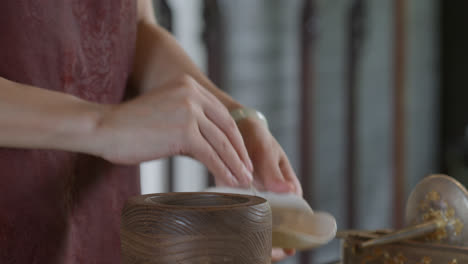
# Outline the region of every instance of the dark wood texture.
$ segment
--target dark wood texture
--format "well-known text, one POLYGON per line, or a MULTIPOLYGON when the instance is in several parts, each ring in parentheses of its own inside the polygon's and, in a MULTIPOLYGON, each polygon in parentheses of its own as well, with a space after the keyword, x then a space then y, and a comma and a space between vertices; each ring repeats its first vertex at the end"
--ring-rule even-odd
POLYGON ((355 228, 356 198, 355 200, 357 179, 356 175, 357 171, 356 167, 357 161, 357 157, 359 153, 357 141, 357 134, 358 130, 357 121, 357 108, 359 103, 358 98, 358 92, 359 82, 358 78, 362 46, 364 40, 365 14, 365 0, 353 0, 351 4, 347 34, 347 40, 346 83, 346 98, 347 102, 346 113, 346 158, 345 180, 346 186, 346 198, 345 202, 346 206, 346 224, 347 228, 355 228))
POLYGON ((223 263, 242 264, 265 264, 271 262, 272 226, 271 210, 267 202, 263 198, 244 195, 209 193, 167 193, 165 194, 152 194, 134 197, 127 202, 122 213, 121 235, 122 259, 124 264, 146 263, 151 264, 193 264, 223 263))
MULTIPOLYGON (((314 110, 313 95, 314 91, 313 87, 314 69, 313 59, 314 43, 316 24, 315 10, 316 10, 315 0, 305 0, 302 13, 301 36, 301 70, 300 113, 300 140, 299 144, 300 148, 300 171, 301 181, 303 188, 304 197, 314 208, 315 204, 313 194, 314 194, 313 165, 313 121, 314 110)), ((303 252, 301 255, 301 263, 308 263, 312 257, 312 252, 303 252)))
MULTIPOLYGON (((164 28, 171 33, 173 33, 173 14, 171 9, 167 1, 168 0, 158 0, 154 2, 155 12, 158 22, 158 24, 164 28)), ((167 161, 167 172, 166 170, 167 183, 166 190, 170 192, 175 191, 175 157, 170 157, 167 161)))
POLYGON ((313 165, 311 161, 313 160, 313 148, 312 143, 313 135, 313 81, 314 68, 313 61, 313 49, 315 22, 314 12, 315 8, 314 0, 306 0, 304 4, 302 19, 301 42, 301 86, 300 121, 300 156, 301 160, 300 165, 300 174, 302 183, 304 190, 304 197, 312 206, 314 205, 313 196, 314 191, 313 178, 313 165))
POLYGON ((203 14, 204 22, 205 22, 203 34, 203 39, 205 43, 207 51, 207 73, 211 81, 222 89, 224 76, 224 50, 225 46, 224 27, 224 20, 223 22, 220 6, 217 0, 204 0, 203 14))
POLYGON ((403 218, 405 199, 405 112, 404 102, 405 94, 405 55, 406 33, 405 29, 406 11, 407 0, 394 0, 394 55, 393 70, 394 78, 393 111, 393 136, 394 145, 393 154, 393 214, 394 217, 393 222, 394 227, 399 228, 403 227, 403 218))
MULTIPOLYGON (((225 60, 224 52, 225 46, 224 25, 218 0, 204 0, 203 4, 203 17, 204 21, 203 40, 206 48, 207 58, 207 74, 211 81, 223 90, 224 82, 225 60)), ((213 175, 207 171, 208 177, 208 186, 214 186, 215 184, 213 175)))
POLYGON ((462 140, 466 137, 468 125, 468 104, 465 99, 468 98, 468 81, 466 70, 468 67, 468 37, 466 39, 464 30, 466 23, 466 10, 468 10, 468 1, 457 0, 459 1, 439 1, 441 13, 441 40, 440 44, 441 50, 441 72, 440 93, 441 115, 440 126, 441 144, 440 165, 443 172, 452 176, 456 176, 463 184, 468 185, 468 177, 459 172, 461 168, 454 168, 454 163, 464 160, 464 167, 468 168, 466 144, 462 140), (461 154, 459 157, 449 157, 450 153, 458 149, 461 154))
POLYGON ((172 32, 173 30, 173 16, 172 11, 167 1, 168 0, 158 0, 154 2, 155 4, 155 12, 158 22, 158 24, 165 28, 167 31, 172 32))
POLYGON ((406 242, 373 247, 362 249, 358 248, 357 244, 367 239, 366 237, 360 236, 353 236, 347 238, 343 243, 343 264, 430 264, 455 264, 468 263, 468 248, 438 244, 428 244, 410 241, 406 242))

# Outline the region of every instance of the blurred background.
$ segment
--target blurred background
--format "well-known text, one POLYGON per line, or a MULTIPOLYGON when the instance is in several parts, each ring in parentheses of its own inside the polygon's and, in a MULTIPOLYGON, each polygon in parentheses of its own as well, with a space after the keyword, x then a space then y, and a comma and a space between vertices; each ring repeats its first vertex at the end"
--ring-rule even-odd
MULTIPOLYGON (((419 180, 432 173, 445 173, 455 177, 463 183, 468 183, 468 76, 465 72, 468 66, 468 40, 463 33, 468 7, 468 1, 416 0, 154 0, 155 12, 159 23, 172 32, 191 57, 210 77, 215 83, 245 105, 258 109, 268 117, 271 131, 285 150, 303 185, 305 197, 315 210, 328 211, 336 217, 339 229, 372 229, 397 228, 403 225, 405 203, 410 191, 419 180)), ((175 191, 201 191, 213 182, 204 166, 190 158, 176 157, 143 164, 141 179, 143 193, 175 191)), ((303 252, 282 263, 325 263, 340 259, 339 241, 333 241, 330 245, 308 252, 303 252)))

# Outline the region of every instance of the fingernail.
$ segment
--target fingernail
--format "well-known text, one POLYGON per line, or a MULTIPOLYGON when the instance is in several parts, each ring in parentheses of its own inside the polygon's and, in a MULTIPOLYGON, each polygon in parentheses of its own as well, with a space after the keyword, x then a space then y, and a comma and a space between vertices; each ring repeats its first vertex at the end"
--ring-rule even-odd
POLYGON ((248 184, 249 183, 253 181, 253 176, 251 172, 244 166, 243 169, 244 178, 245 176, 248 180, 248 184))
POLYGON ((252 173, 254 170, 253 164, 250 158, 249 157, 247 164, 249 165, 247 165, 250 172, 252 173))

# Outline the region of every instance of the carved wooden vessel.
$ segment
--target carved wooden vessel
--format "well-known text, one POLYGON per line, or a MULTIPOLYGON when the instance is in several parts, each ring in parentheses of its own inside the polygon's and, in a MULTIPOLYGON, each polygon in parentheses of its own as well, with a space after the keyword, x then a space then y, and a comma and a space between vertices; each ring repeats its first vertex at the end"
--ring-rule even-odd
POLYGON ((153 194, 134 197, 127 201, 122 213, 121 234, 122 263, 127 264, 143 263, 148 264, 193 264, 229 263, 242 264, 261 264, 270 263, 272 239, 272 219, 270 207, 264 198, 245 195, 210 193, 167 193, 165 194, 153 194))

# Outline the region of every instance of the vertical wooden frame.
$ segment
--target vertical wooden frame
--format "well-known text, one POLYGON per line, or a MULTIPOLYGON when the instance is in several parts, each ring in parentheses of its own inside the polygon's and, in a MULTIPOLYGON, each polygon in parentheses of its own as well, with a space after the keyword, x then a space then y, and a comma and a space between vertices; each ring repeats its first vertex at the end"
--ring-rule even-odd
POLYGON ((224 48, 225 46, 224 25, 221 13, 220 5, 218 0, 204 0, 203 16, 205 24, 205 27, 203 33, 203 39, 205 43, 207 52, 207 73, 210 78, 216 85, 222 89, 223 85, 224 65, 224 48))
MULTIPOLYGON (((313 195, 315 189, 313 168, 314 152, 313 141, 314 135, 313 130, 314 100, 314 64, 313 57, 315 45, 316 15, 316 0, 305 0, 303 6, 302 12, 300 44, 301 58, 301 79, 300 102, 300 161, 300 172, 304 195, 304 197, 314 208, 315 202, 315 198, 313 195)), ((301 254, 301 263, 305 264, 309 262, 312 257, 312 252, 305 252, 301 254)))
MULTIPOLYGON (((225 28, 221 14, 220 5, 218 0, 204 0, 203 4, 203 17, 204 21, 203 40, 204 41, 207 53, 207 73, 210 80, 222 89, 224 81, 223 79, 224 73, 224 56, 225 38, 224 34, 225 28)), ((208 171, 208 186, 214 186, 214 178, 208 171)))
MULTIPOLYGON (((156 10, 156 15, 158 22, 158 24, 173 34, 173 16, 172 11, 167 1, 168 0, 157 0, 154 2, 156 10)), ((175 173, 175 157, 170 157, 167 161, 167 175, 166 173, 167 181, 167 191, 171 192, 175 191, 175 179, 174 181, 175 173)))
POLYGON ((347 36, 346 41, 347 41, 346 60, 346 90, 346 114, 346 123, 345 168, 345 199, 344 203, 346 207, 346 228, 355 228, 356 224, 355 212, 357 211, 356 199, 357 171, 357 159, 359 152, 357 141, 358 128, 357 124, 358 120, 358 114, 357 110, 359 102, 358 95, 359 80, 358 78, 360 66, 362 48, 365 36, 366 8, 365 0, 353 0, 350 7, 350 11, 348 15, 348 27, 346 32, 347 36))
POLYGON ((155 2, 156 14, 158 22, 158 24, 165 28, 167 30, 172 33, 173 31, 173 16, 172 11, 169 5, 167 0, 156 0, 155 2))
POLYGON ((393 92, 393 139, 394 143, 393 156, 393 218, 393 223, 394 227, 399 228, 403 226, 403 217, 405 197, 405 109, 404 105, 405 93, 405 57, 406 53, 405 49, 406 37, 405 21, 406 13, 406 0, 394 0, 394 21, 393 72, 394 77, 393 92))

